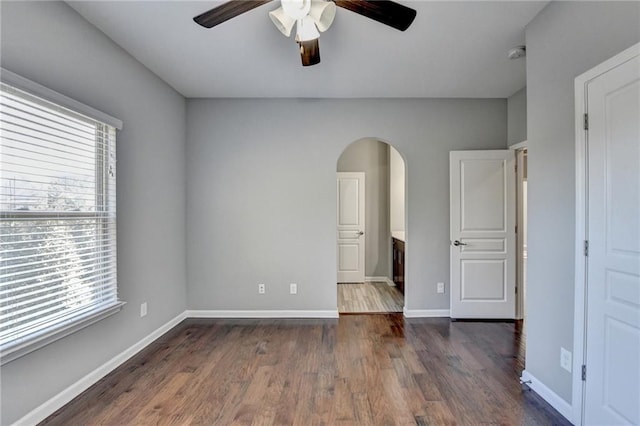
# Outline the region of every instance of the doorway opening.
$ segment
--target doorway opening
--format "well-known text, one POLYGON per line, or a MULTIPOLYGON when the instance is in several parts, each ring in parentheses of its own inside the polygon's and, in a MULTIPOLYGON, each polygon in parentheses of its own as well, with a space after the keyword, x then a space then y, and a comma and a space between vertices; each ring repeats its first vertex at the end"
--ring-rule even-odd
POLYGON ((516 158, 516 288, 515 286, 516 294, 515 326, 520 337, 520 353, 523 358, 526 351, 526 337, 524 331, 524 327, 526 312, 527 268, 527 234, 528 226, 527 213, 528 209, 527 205, 528 199, 528 179, 527 175, 528 169, 527 162, 528 158, 527 154, 526 141, 523 147, 517 148, 515 152, 516 158))
POLYGON ((351 143, 342 153, 337 162, 337 284, 339 313, 380 313, 403 312, 405 301, 405 267, 406 243, 405 220, 405 162, 399 152, 389 144, 374 138, 365 138, 351 143))
POLYGON ((516 253, 516 320, 525 320, 526 283, 527 285, 527 148, 516 149, 516 253))

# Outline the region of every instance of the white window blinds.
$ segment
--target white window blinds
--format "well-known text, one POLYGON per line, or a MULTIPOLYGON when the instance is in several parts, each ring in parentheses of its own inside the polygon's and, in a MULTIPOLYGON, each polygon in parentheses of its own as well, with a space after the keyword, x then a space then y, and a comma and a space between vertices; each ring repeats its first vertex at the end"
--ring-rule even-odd
POLYGON ((117 293, 116 232, 115 128, 3 83, 0 89, 0 351, 5 354, 40 341, 87 321, 119 305, 117 293))

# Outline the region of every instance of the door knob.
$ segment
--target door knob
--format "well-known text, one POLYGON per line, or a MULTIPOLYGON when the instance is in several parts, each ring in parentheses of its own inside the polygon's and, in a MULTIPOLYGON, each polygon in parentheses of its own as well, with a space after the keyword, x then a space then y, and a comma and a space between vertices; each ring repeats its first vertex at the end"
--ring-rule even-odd
POLYGON ((453 243, 454 246, 466 246, 467 244, 462 242, 458 240, 455 240, 453 243))
POLYGON ((364 232, 362 231, 358 231, 358 236, 360 236, 364 234, 364 232))

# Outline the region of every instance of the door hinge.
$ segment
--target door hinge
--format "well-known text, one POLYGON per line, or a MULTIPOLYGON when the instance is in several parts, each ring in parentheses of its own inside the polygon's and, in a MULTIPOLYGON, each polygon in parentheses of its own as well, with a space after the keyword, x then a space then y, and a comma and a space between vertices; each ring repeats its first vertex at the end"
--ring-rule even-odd
POLYGON ((583 126, 584 130, 588 130, 589 128, 589 120, 588 115, 586 112, 583 117, 583 126))
POLYGON ((582 369, 581 374, 582 381, 586 381, 586 365, 582 365, 582 369))
POLYGON ((515 228, 515 232, 517 235, 518 231, 518 227, 516 224, 515 228))
POLYGON ((587 257, 588 257, 589 248, 589 244, 588 240, 584 240, 584 256, 587 257))

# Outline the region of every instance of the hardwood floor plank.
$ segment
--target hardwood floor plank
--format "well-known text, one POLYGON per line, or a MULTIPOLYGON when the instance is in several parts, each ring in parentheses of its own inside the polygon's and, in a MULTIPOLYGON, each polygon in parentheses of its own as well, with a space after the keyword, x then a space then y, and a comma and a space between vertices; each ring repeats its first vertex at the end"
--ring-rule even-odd
POLYGON ((345 315, 336 320, 186 320, 44 421, 44 425, 354 425, 466 425, 488 424, 565 425, 570 424, 535 393, 522 389, 517 379, 524 366, 522 324, 452 322, 446 319, 405 319, 399 314, 384 315, 345 315))
POLYGON ((402 312, 404 305, 404 297, 395 286, 390 286, 384 282, 367 282, 365 283, 341 283, 337 285, 338 291, 338 309, 339 313, 385 313, 402 312))
POLYGON ((188 380, 192 379, 192 373, 178 373, 161 385, 163 392, 155 394, 153 398, 148 402, 131 422, 133 424, 157 424, 161 419, 171 415, 175 406, 174 399, 179 390, 186 384, 188 380))
POLYGON ((422 426, 435 425, 456 425, 456 421, 447 404, 441 401, 430 401, 425 403, 424 415, 416 416, 416 425, 422 426))

